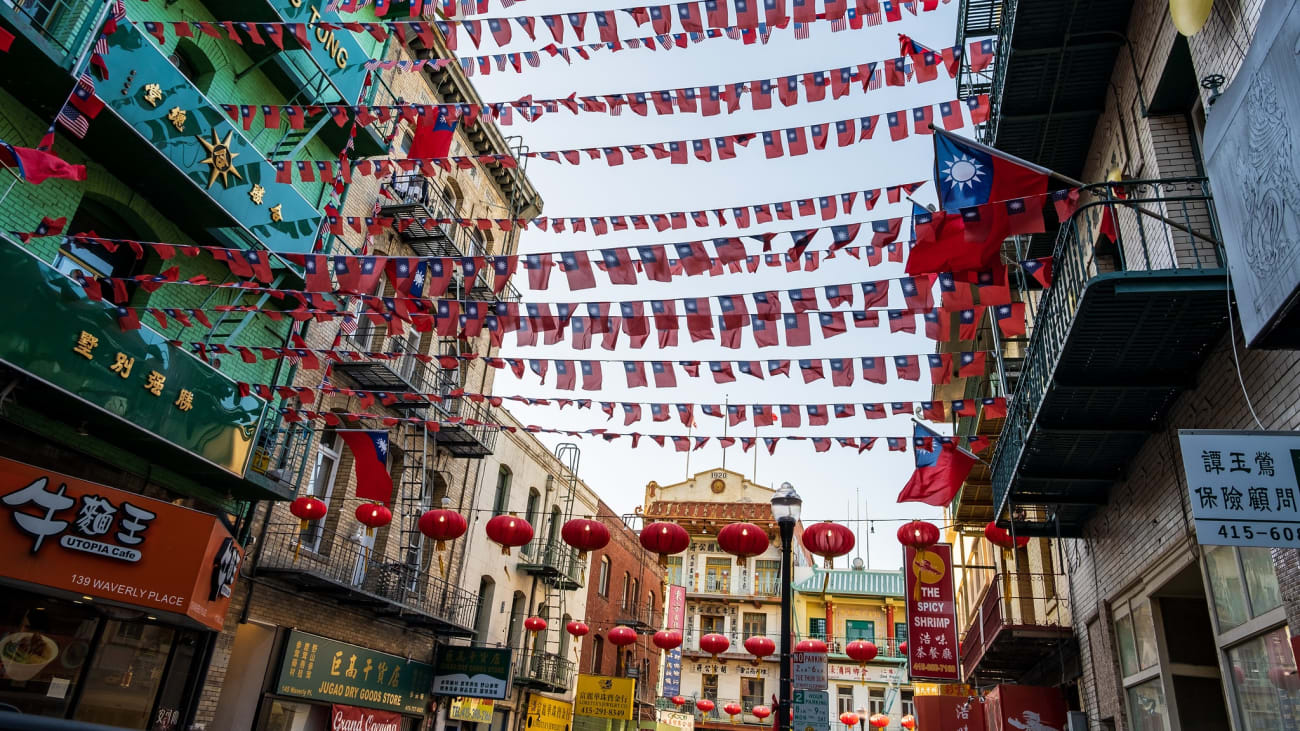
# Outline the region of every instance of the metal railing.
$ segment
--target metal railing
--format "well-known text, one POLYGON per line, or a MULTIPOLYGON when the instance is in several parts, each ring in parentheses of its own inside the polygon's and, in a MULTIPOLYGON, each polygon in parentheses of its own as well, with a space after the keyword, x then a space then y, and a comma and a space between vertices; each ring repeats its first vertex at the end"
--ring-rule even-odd
POLYGON ((664 617, 661 605, 652 607, 646 602, 638 601, 626 606, 620 606, 616 613, 617 621, 624 624, 631 623, 637 623, 656 629, 662 627, 664 617))
MULTIPOLYGON (((260 429, 257 435, 247 477, 254 479, 263 479, 272 485, 294 492, 300 486, 308 462, 307 458, 313 439, 313 431, 308 425, 285 422, 277 410, 268 409, 262 420, 260 429)), ((282 399, 280 407, 288 406, 282 399)))
MULTIPOLYGON (((476 594, 462 589, 429 572, 401 561, 395 561, 378 550, 368 549, 335 532, 328 550, 316 553, 301 545, 302 535, 296 524, 277 523, 269 526, 257 551, 257 566, 259 570, 271 569, 283 572, 306 574, 344 589, 371 602, 377 598, 402 614, 414 613, 465 629, 472 628, 479 600, 476 594)), ((346 593, 335 593, 334 597, 346 602, 346 593)))
POLYGON ((576 583, 581 581, 584 565, 577 558, 577 551, 561 541, 550 541, 540 538, 536 538, 520 549, 520 563, 548 567, 555 570, 560 575, 576 583))
POLYGON ((991 462, 995 510, 1002 505, 1019 462, 1020 454, 1044 395, 1050 384, 1085 289, 1097 276, 1113 272, 1150 272, 1184 270, 1208 271, 1222 270, 1224 263, 1219 232, 1207 178, 1178 178, 1174 179, 1124 181, 1121 185, 1128 198, 1117 198, 1110 184, 1091 185, 1084 188, 1085 203, 1060 227, 1053 252, 1053 282, 1037 304, 1020 376, 991 462), (1098 253, 1098 231, 1107 215, 1116 234, 1113 246, 1107 245, 1113 254, 1098 253), (1192 230, 1214 239, 1213 244, 1186 233, 1192 230))
POLYGON ((995 575, 980 597, 976 610, 961 640, 962 666, 971 672, 1002 629, 1013 627, 1049 627, 1067 629, 1072 628, 1068 597, 1059 594, 1063 578, 1053 574, 1004 573, 995 575))
POLYGON ((8 16, 20 30, 27 28, 34 32, 37 40, 64 54, 64 63, 71 64, 90 41, 90 36, 96 29, 105 9, 104 4, 87 2, 83 0, 12 0, 6 3, 0 3, 0 17, 8 16))
POLYGON ((720 576, 706 575, 703 582, 703 591, 708 593, 719 594, 731 594, 731 578, 728 576, 720 576))
POLYGON ((574 663, 556 654, 535 650, 526 650, 517 653, 514 666, 514 677, 518 680, 522 680, 558 688, 568 688, 573 678, 574 663))
POLYGON ((655 702, 656 709, 692 714, 697 722, 729 722, 733 718, 723 710, 726 705, 736 703, 742 707, 742 713, 736 715, 734 720, 737 724, 770 725, 771 715, 765 721, 753 715, 751 711, 757 705, 767 706, 771 711, 772 705, 770 699, 759 696, 746 696, 739 698, 719 698, 709 692, 699 696, 691 696, 687 698, 687 703, 680 708, 671 702, 670 698, 658 697, 655 702), (694 705, 699 698, 706 698, 714 702, 714 708, 707 712, 701 711, 694 705))

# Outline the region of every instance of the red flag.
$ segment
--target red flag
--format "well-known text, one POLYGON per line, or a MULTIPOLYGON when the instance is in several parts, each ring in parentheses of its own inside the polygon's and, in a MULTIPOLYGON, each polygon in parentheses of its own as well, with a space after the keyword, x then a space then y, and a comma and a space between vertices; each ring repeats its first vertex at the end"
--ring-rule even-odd
POLYGON ((889 112, 887 115, 887 122, 890 132, 891 140, 898 141, 907 137, 908 133, 906 121, 902 112, 889 112))
POLYGON ((961 352, 959 359, 959 364, 958 377, 979 377, 984 375, 986 367, 986 353, 982 351, 975 352, 961 352))
POLYGON ((805 135, 805 131, 803 127, 790 128, 785 130, 785 138, 786 146, 791 156, 805 155, 808 151, 807 141, 805 135))
POLYGON ((900 380, 906 380, 915 381, 919 380, 919 365, 917 356, 913 355, 900 355, 893 358, 894 363, 897 375, 900 380))
POLYGON ((916 423, 914 430, 915 471, 898 496, 897 502, 920 502, 938 507, 946 506, 954 497, 977 460, 974 456, 958 448, 951 440, 945 441, 936 433, 916 423))
POLYGON ((595 277, 587 253, 583 251, 561 252, 561 267, 565 273, 568 281, 569 290, 579 290, 595 287, 595 277))
POLYGON ((353 453, 357 484, 356 494, 358 498, 388 504, 393 493, 393 483, 387 469, 389 446, 387 431, 377 430, 338 430, 338 433, 353 453))
POLYGON ((50 151, 15 146, 0 142, 0 165, 16 170, 18 177, 32 184, 39 184, 51 178, 81 181, 86 180, 86 169, 84 165, 74 165, 66 162, 50 151))

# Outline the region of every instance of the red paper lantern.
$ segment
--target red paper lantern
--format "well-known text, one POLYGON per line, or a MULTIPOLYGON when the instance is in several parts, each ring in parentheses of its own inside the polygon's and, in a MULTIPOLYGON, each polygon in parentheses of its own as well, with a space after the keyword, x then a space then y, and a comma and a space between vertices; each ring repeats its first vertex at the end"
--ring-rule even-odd
POLYGON ((699 642, 700 649, 711 654, 715 660, 718 655, 728 650, 730 645, 729 639, 724 635, 716 633, 702 635, 699 642))
POLYGON ((867 723, 874 728, 884 728, 889 725, 889 717, 883 714, 878 713, 870 716, 867 723))
POLYGON ((761 720, 766 719, 771 713, 771 709, 763 705, 753 706, 750 713, 761 720))
POLYGON ((849 727, 857 726, 859 722, 859 718, 855 712, 847 711, 840 714, 839 719, 842 724, 849 727))
POLYGON ((855 538, 853 533, 847 526, 827 522, 823 522, 807 527, 802 535, 802 543, 808 551, 825 559, 825 566, 829 568, 833 567, 833 559, 847 554, 852 551, 855 545, 855 538))
POLYGON ((357 507, 355 513, 357 520, 367 527, 367 534, 371 533, 374 528, 381 527, 390 523, 392 518, 392 513, 386 506, 376 503, 366 503, 357 507))
POLYGON ((757 525, 750 523, 734 523, 724 527, 717 533, 717 543, 722 550, 741 559, 759 555, 765 552, 769 546, 769 540, 767 534, 757 525))
POLYGON ((466 519, 455 511, 444 509, 428 510, 422 514, 418 522, 418 528, 423 535, 436 541, 435 547, 437 551, 445 551, 445 541, 458 539, 466 533, 468 525, 466 519))
POLYGON ((566 630, 572 637, 582 637, 588 634, 590 630, 589 626, 584 622, 576 620, 572 620, 566 624, 566 630))
POLYGON ((845 654, 858 663, 864 665, 877 657, 878 653, 878 648, 874 643, 864 640, 855 640, 845 645, 845 654))
POLYGON ((608 545, 610 538, 609 530, 603 523, 594 520, 580 518, 567 521, 561 529, 561 537, 564 542, 579 551, 578 560, 585 561, 588 552, 599 550, 608 545))
POLYGON ((610 643, 618 647, 623 647, 635 643, 637 639, 636 631, 626 626, 616 626, 607 632, 607 637, 610 643))
POLYGON ((900 655, 907 656, 907 642, 905 641, 898 644, 898 651, 900 655))
POLYGON ((1300 677, 1295 668, 1290 668, 1277 666, 1268 669, 1268 676, 1271 683, 1277 688, 1290 693, 1300 690, 1300 677))
POLYGON ((703 713, 709 713, 716 707, 712 700, 706 698, 698 699, 695 704, 696 708, 703 713))
POLYGON ((763 658, 775 652, 775 642, 770 638, 763 636, 752 636, 745 639, 743 644, 746 650, 755 656, 755 664, 763 658))
POLYGON ((1029 542, 1029 538, 1025 536, 1018 536, 1013 539, 1011 535, 1008 531, 997 526, 995 522, 991 522, 986 525, 984 532, 986 539, 995 545, 1005 549, 1020 548, 1027 546, 1029 542))
POLYGON ((655 522, 643 527, 639 537, 640 543, 646 550, 659 555, 661 563, 666 562, 666 557, 685 551, 690 543, 690 536, 679 524, 664 522, 655 522))
POLYGON ((916 725, 915 717, 909 714, 903 716, 900 720, 900 725, 906 729, 914 729, 916 725))
POLYGON ((917 551, 921 551, 934 545, 939 542, 940 534, 938 527, 928 522, 914 520, 903 525, 897 532, 897 538, 902 545, 911 547, 917 551))
POLYGON ((290 505, 290 512, 303 523, 302 529, 306 528, 306 523, 321 519, 326 515, 328 508, 324 502, 314 497, 308 496, 301 496, 292 501, 290 505))
POLYGON ((723 706, 723 711, 732 717, 733 723, 735 716, 740 714, 743 710, 739 704, 732 702, 723 706))
POLYGON ((514 516, 502 514, 494 517, 488 521, 485 527, 486 533, 490 539, 500 545, 502 555, 509 555, 510 548, 523 546, 533 539, 533 529, 527 520, 514 516))
POLYGON ((816 639, 805 639, 796 644, 795 651, 799 652, 818 653, 824 653, 828 651, 828 647, 824 641, 816 639))
POLYGON ((683 641, 683 636, 681 632, 676 630, 660 630, 653 635, 652 640, 655 645, 660 649, 666 651, 670 651, 680 646, 683 641))
POLYGON ((679 707, 683 706, 687 703, 687 699, 682 696, 678 695, 674 696, 670 699, 672 703, 679 707))
POLYGON ((547 622, 540 617, 535 616, 525 619, 524 624, 525 629, 530 632, 535 633, 546 630, 547 628, 547 622))

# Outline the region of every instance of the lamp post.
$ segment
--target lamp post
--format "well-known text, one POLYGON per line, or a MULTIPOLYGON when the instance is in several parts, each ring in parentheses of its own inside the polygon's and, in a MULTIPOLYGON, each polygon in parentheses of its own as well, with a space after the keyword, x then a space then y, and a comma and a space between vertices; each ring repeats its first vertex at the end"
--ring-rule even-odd
POLYGON ((773 517, 777 522, 781 538, 781 620, 779 688, 779 702, 776 711, 776 731, 790 731, 792 706, 792 559, 794 528, 800 517, 802 500, 789 482, 784 482, 772 497, 771 502, 773 517))

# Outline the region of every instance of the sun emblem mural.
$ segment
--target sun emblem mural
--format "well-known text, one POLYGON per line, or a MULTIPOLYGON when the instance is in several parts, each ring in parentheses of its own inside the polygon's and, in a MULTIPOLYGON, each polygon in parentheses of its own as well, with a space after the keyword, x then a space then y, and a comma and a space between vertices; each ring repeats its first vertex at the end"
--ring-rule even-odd
POLYGON ((212 132, 212 140, 208 141, 202 136, 196 137, 206 149, 208 156, 199 163, 210 165, 209 181, 207 187, 211 188, 219 177, 225 187, 229 187, 228 176, 233 174, 237 178, 242 180, 242 175, 233 165, 233 158, 239 155, 230 149, 230 141, 233 135, 232 129, 223 140, 219 138, 215 128, 212 132))

